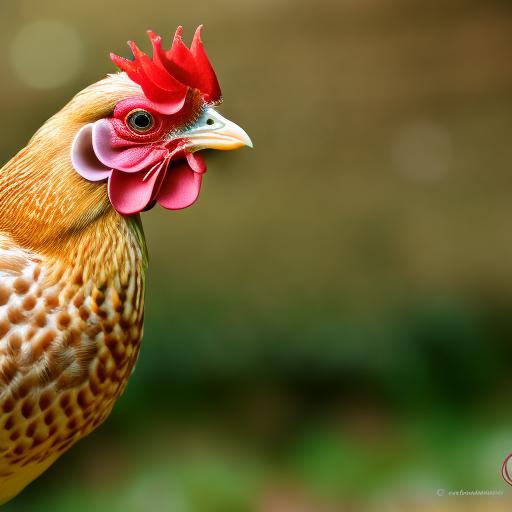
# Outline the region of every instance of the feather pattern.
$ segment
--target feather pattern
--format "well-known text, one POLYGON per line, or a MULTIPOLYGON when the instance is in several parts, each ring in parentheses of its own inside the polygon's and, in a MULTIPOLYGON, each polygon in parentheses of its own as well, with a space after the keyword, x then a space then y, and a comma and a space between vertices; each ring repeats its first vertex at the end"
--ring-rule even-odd
POLYGON ((136 360, 142 333, 144 286, 144 273, 147 263, 146 249, 139 216, 123 217, 109 206, 104 186, 93 185, 80 178, 71 167, 69 156, 69 132, 113 109, 118 95, 139 94, 138 90, 122 76, 111 77, 81 93, 69 105, 42 127, 27 146, 3 168, 0 174, 0 503, 9 500, 76 442, 95 428, 107 417, 115 401, 122 392, 136 360))

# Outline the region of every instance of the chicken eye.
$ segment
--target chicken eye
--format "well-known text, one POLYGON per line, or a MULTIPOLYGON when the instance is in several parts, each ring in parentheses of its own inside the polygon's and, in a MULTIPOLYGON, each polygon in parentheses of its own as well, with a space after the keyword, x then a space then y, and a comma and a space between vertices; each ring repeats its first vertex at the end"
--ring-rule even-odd
POLYGON ((129 128, 130 128, 136 132, 143 133, 148 132, 154 125, 154 120, 152 115, 148 112, 144 110, 136 110, 127 115, 126 122, 129 128))

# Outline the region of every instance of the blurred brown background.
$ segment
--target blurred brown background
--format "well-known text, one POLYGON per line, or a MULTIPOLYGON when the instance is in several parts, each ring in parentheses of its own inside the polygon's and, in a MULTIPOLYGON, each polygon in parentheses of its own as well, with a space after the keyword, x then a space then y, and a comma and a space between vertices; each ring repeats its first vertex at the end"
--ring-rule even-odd
POLYGON ((5 511, 52 510, 219 512, 304 512, 418 510, 510 510, 509 488, 500 478, 501 463, 512 450, 512 418, 508 396, 512 358, 512 169, 512 4, 505 0, 342 0, 171 2, 21 0, 0 5, 2 77, 0 95, 3 120, 0 155, 3 162, 21 148, 33 132, 76 92, 114 70, 107 53, 129 54, 124 41, 134 38, 148 49, 144 31, 150 27, 170 39, 176 26, 183 23, 188 41, 197 25, 204 22, 206 47, 220 79, 225 99, 222 112, 248 130, 256 149, 208 156, 209 168, 198 204, 177 214, 155 209, 143 217, 150 254, 145 340, 135 375, 109 421, 12 502, 5 511), (499 490, 504 496, 461 498, 447 493, 460 490, 499 490))

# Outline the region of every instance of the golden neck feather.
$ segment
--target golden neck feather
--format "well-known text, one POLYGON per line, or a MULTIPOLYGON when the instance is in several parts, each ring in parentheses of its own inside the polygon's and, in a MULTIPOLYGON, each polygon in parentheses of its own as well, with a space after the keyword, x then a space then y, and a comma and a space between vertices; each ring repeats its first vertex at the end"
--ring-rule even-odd
MULTIPOLYGON (((42 126, 23 149, 0 170, 0 231, 10 236, 14 242, 27 249, 65 258, 67 254, 76 253, 73 248, 77 245, 98 243, 98 238, 104 235, 110 237, 117 232, 121 237, 128 220, 116 212, 110 204, 105 183, 90 183, 77 174, 71 165, 70 150, 74 136, 83 125, 110 115, 116 103, 124 98, 141 94, 140 88, 128 79, 124 73, 119 73, 94 84, 77 94, 65 107, 42 126)), ((127 224, 140 231, 140 220, 133 218, 127 224)))

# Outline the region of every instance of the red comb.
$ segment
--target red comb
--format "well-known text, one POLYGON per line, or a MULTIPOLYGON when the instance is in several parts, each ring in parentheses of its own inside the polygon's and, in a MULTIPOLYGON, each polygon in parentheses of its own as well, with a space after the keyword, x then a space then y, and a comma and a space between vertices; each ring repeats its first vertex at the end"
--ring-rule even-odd
POLYGON ((135 60, 129 60, 111 53, 111 58, 115 65, 128 74, 129 78, 141 86, 145 95, 161 113, 170 114, 177 112, 182 108, 189 88, 197 89, 207 103, 219 102, 221 98, 221 91, 213 68, 205 52, 201 38, 202 25, 197 28, 189 50, 182 40, 182 28, 180 25, 176 31, 170 50, 166 51, 162 48, 162 40, 160 36, 151 31, 147 32, 153 47, 152 58, 140 50, 132 40, 128 42, 135 60))

